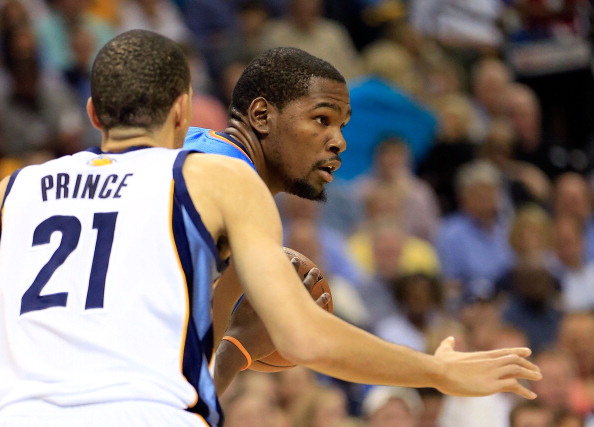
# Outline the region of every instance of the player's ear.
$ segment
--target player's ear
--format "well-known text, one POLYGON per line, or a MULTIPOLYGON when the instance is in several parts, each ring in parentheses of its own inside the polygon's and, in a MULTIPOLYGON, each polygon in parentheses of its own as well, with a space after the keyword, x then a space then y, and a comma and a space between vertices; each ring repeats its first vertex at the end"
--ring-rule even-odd
POLYGON ((86 108, 87 113, 90 120, 93 126, 97 129, 101 131, 102 129, 102 125, 101 125, 97 116, 95 108, 91 97, 89 97, 87 101, 86 108))
POLYGON ((272 106, 269 104, 267 100, 261 97, 258 97, 252 101, 248 109, 248 120, 251 126, 258 134, 262 135, 266 135, 269 133, 270 121, 270 110, 272 106))
POLYGON ((187 126, 191 116, 192 111, 191 102, 191 93, 183 93, 176 99, 173 106, 173 110, 175 122, 174 123, 176 128, 183 127, 187 126))

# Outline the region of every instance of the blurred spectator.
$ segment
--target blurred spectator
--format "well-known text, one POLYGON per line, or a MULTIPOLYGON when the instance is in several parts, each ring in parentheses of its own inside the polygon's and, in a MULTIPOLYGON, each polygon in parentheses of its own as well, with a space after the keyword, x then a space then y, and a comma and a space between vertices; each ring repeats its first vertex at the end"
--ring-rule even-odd
POLYGON ((273 405, 280 405, 278 389, 278 382, 275 376, 267 373, 250 370, 246 370, 241 372, 220 397, 220 403, 224 409, 227 405, 233 400, 242 395, 256 394, 266 399, 273 405))
MULTIPOLYGON (((511 326, 502 323, 501 316, 501 304, 499 300, 495 299, 477 299, 471 300, 466 300, 456 313, 459 322, 464 328, 463 345, 464 351, 486 351, 494 349, 497 341, 510 341, 510 338, 517 342, 520 337, 525 346, 527 345, 527 337, 522 333, 521 337, 515 336, 505 333, 511 326)), ((512 328, 517 332, 517 328, 512 328)))
POLYGON ((417 427, 423 408, 423 403, 417 390, 412 388, 380 386, 375 386, 370 389, 363 402, 363 414, 367 422, 367 427, 417 427))
POLYGON ((471 139, 477 143, 481 143, 484 139, 490 126, 491 121, 503 113, 506 89, 512 83, 512 73, 504 62, 496 58, 490 57, 480 59, 474 64, 471 70, 470 77, 470 91, 473 108, 475 112, 473 116, 475 120, 472 124, 471 133, 471 139))
POLYGON ((418 392, 423 404, 423 410, 419 418, 419 421, 417 427, 439 427, 438 422, 439 415, 442 408, 444 396, 441 392, 433 388, 418 388, 417 391, 418 392))
POLYGON ((552 185, 548 177, 537 167, 527 162, 517 160, 513 158, 514 131, 508 119, 499 116, 491 121, 479 150, 481 157, 491 161, 502 173, 506 193, 510 195, 509 209, 518 208, 527 203, 536 203, 542 206, 549 206, 552 190, 552 185))
POLYGON ((594 309, 594 261, 586 261, 584 251, 584 238, 585 232, 583 223, 578 218, 568 215, 559 215, 554 218, 554 232, 555 250, 559 264, 557 273, 561 284, 561 296, 563 309, 568 312, 594 309))
POLYGON ((4 63, 11 83, 0 96, 0 108, 2 152, 9 157, 20 157, 27 163, 31 161, 30 156, 46 151, 50 157, 59 154, 68 154, 81 149, 80 140, 83 124, 82 112, 71 92, 59 77, 54 78, 40 69, 38 57, 38 50, 34 33, 27 27, 20 27, 5 35, 3 42, 5 47, 3 54, 4 63))
POLYGON ((278 383, 278 398, 280 406, 290 417, 296 416, 300 405, 298 404, 300 397, 312 393, 319 385, 315 372, 303 366, 299 366, 274 374, 278 383))
POLYGON ((432 242, 439 224, 440 214, 436 195, 431 187, 425 182, 416 177, 412 169, 412 162, 410 158, 410 150, 405 142, 396 138, 389 138, 382 141, 374 148, 374 167, 369 174, 362 175, 355 183, 358 188, 357 193, 359 203, 367 199, 372 191, 381 186, 392 195, 391 200, 398 217, 398 221, 408 234, 432 242))
POLYGON ((404 274, 425 273, 432 275, 439 272, 439 263, 433 247, 426 242, 407 235, 396 222, 389 217, 370 217, 369 222, 363 225, 360 231, 352 236, 349 240, 349 247, 354 258, 369 276, 362 284, 359 291, 362 300, 369 314, 369 326, 375 325, 379 320, 388 316, 397 311, 389 287, 389 283, 404 274))
POLYGON ((216 90, 219 98, 225 106, 229 106, 231 102, 233 90, 238 80, 251 58, 244 56, 239 56, 231 59, 226 63, 222 65, 221 70, 218 76, 215 80, 216 90))
POLYGON ((549 269, 543 266, 541 262, 528 261, 516 264, 509 274, 509 284, 510 290, 507 294, 502 308, 502 321, 515 327, 524 332, 528 338, 528 345, 535 353, 551 347, 555 344, 562 313, 557 307, 559 284, 549 269))
POLYGON ((509 421, 509 427, 552 427, 553 415, 552 409, 537 401, 522 401, 515 405, 510 414, 509 421))
POLYGON ((324 18, 322 0, 288 0, 288 12, 285 17, 269 22, 263 30, 261 38, 261 50, 279 46, 288 46, 300 48, 331 63, 348 79, 360 75, 360 57, 347 31, 340 23, 324 18))
POLYGON ((6 0, 0 9, 0 32, 4 35, 21 27, 26 27, 30 25, 31 21, 29 13, 24 4, 19 0, 6 0))
POLYGON ((507 47, 508 59, 519 82, 526 84, 534 90, 541 104, 543 117, 542 123, 544 144, 554 150, 555 160, 563 170, 571 170, 583 172, 591 168, 591 154, 594 125, 591 119, 594 114, 594 77, 592 71, 592 49, 588 40, 590 30, 591 2, 587 0, 566 0, 552 1, 530 0, 516 0, 511 3, 518 16, 519 26, 510 33, 510 42, 507 47))
POLYGON ((76 95, 79 106, 83 112, 86 108, 87 99, 91 96, 90 83, 90 73, 93 60, 93 55, 94 43, 93 36, 82 26, 77 25, 72 28, 70 42, 73 55, 72 66, 64 70, 64 76, 66 81, 70 86, 76 95))
POLYGON ((516 210, 511 220, 509 232, 509 244, 514 253, 514 263, 511 268, 502 274, 497 280, 495 287, 495 293, 507 292, 511 291, 512 287, 514 266, 522 264, 525 265, 541 265, 552 271, 554 261, 553 246, 553 223, 550 214, 543 208, 535 204, 524 204, 516 210))
MULTIPOLYGON (((69 86, 76 99, 79 108, 82 113, 86 112, 86 105, 88 100, 91 95, 90 82, 90 72, 93 60, 94 39, 87 29, 79 25, 75 25, 71 30, 71 36, 70 40, 73 56, 73 65, 64 71, 64 79, 69 86)), ((84 113, 83 124, 83 133, 81 137, 81 145, 86 148, 100 144, 100 134, 84 113)))
POLYGON ((439 278, 421 274, 411 274, 401 276, 392 281, 388 285, 396 305, 396 311, 377 322, 373 330, 374 334, 388 341, 400 344, 422 352, 427 352, 427 345, 426 332, 437 324, 444 322, 445 312, 443 290, 439 278))
POLYGON ((455 177, 460 167, 476 158, 476 145, 470 140, 470 127, 473 120, 473 111, 468 97, 460 93, 450 93, 436 99, 433 103, 439 122, 439 128, 436 139, 427 156, 420 164, 418 170, 418 175, 433 188, 438 198, 442 215, 447 215, 457 210, 458 202, 454 186, 455 177))
POLYGON ((384 30, 381 38, 372 44, 381 44, 386 42, 395 43, 405 49, 411 60, 416 82, 415 87, 411 92, 421 101, 429 103, 432 97, 462 90, 462 70, 456 63, 446 56, 438 44, 422 35, 407 19, 395 19, 383 25, 384 30))
POLYGON ((404 19, 406 12, 405 2, 401 0, 324 0, 325 17, 340 22, 349 33, 357 50, 361 51, 366 46, 381 36, 384 26, 394 21, 399 21, 404 19))
POLYGON ((422 90, 423 81, 416 67, 415 59, 405 46, 398 41, 386 38, 381 38, 367 46, 362 52, 365 71, 384 78, 394 84, 407 95, 417 100, 422 90))
POLYGON ((425 105, 416 100, 411 91, 416 91, 418 79, 415 75, 411 59, 405 49, 393 42, 382 41, 368 47, 363 54, 366 75, 350 82, 351 107, 354 115, 343 131, 349 149, 342 154, 343 164, 336 174, 340 179, 351 180, 364 173, 368 173, 371 168, 374 148, 380 141, 390 138, 401 138, 409 145, 414 169, 426 156, 433 143, 437 130, 437 120, 435 114, 425 105))
POLYGON ((206 93, 194 92, 192 99, 192 116, 190 125, 193 126, 222 131, 226 128, 229 117, 227 111, 223 106, 219 99, 206 93))
POLYGON ((482 397, 467 397, 445 396, 443 405, 438 424, 441 427, 476 427, 479 425, 482 427, 509 427, 508 422, 508 417, 513 403, 507 394, 500 393, 498 394, 482 397))
POLYGON ((558 345, 561 350, 567 352, 571 355, 579 383, 576 393, 572 398, 572 405, 575 411, 581 414, 588 414, 594 412, 594 393, 592 389, 592 385, 594 378, 594 352, 591 351, 594 346, 594 313, 590 311, 586 312, 573 312, 565 314, 560 325, 558 337, 558 345))
POLYGON ((439 56, 428 64, 426 71, 426 83, 422 95, 428 104, 432 105, 435 100, 452 95, 466 93, 464 87, 465 84, 464 73, 460 66, 454 61, 444 56, 439 56))
POLYGON ((133 29, 142 29, 159 33, 179 43, 183 44, 192 42, 192 37, 191 32, 184 21, 180 11, 170 0, 119 0, 119 24, 117 28, 119 32, 123 32, 133 29))
POLYGON ((115 36, 113 27, 98 17, 87 12, 90 0, 46 0, 49 7, 49 13, 34 22, 41 53, 43 68, 53 71, 63 72, 74 67, 75 57, 71 42, 73 30, 82 28, 89 33, 93 42, 92 55, 93 59, 101 47, 115 36))
POLYGON ((459 62, 468 71, 476 60, 486 55, 496 55, 500 53, 504 38, 501 25, 501 21, 504 10, 504 2, 496 0, 409 0, 411 22, 421 33, 438 41, 452 58, 459 62))
POLYGON ((508 219, 503 217, 501 212, 503 196, 500 173, 491 163, 479 160, 463 166, 457 176, 456 190, 460 204, 460 209, 443 220, 439 229, 436 245, 447 286, 452 289, 459 289, 461 299, 489 297, 493 293, 495 281, 512 263, 512 253, 508 241, 508 219))
POLYGON ((318 386, 306 394, 301 395, 295 403, 295 410, 293 413, 291 426, 296 427, 331 427, 338 426, 349 419, 347 407, 347 400, 346 396, 342 390, 336 387, 330 386, 318 386))
POLYGON ((238 3, 236 14, 237 18, 237 24, 224 39, 224 43, 219 50, 219 54, 220 58, 216 61, 217 65, 217 70, 221 72, 230 64, 236 62, 247 62, 259 54, 262 49, 262 37, 267 24, 273 16, 263 0, 243 0, 238 3))
POLYGON ((567 215, 575 217, 580 223, 584 229, 585 246, 584 247, 585 258, 588 262, 594 260, 594 201, 592 191, 586 179, 583 175, 573 172, 567 172, 558 176, 554 181, 552 206, 554 215, 559 216, 567 215))
POLYGON ((544 142, 542 135, 542 119, 540 103, 533 90, 529 87, 520 83, 511 83, 507 88, 503 96, 504 102, 504 115, 510 119, 515 132, 515 141, 513 151, 513 157, 518 160, 532 164, 539 168, 550 178, 559 173, 562 167, 563 160, 558 158, 557 152, 544 142))
POLYGON ((290 423, 288 417, 281 410, 281 409, 272 402, 267 397, 257 393, 246 393, 236 396, 227 403, 225 409, 225 427, 290 427, 290 423))
POLYGON ((569 411, 561 411, 556 413, 555 414, 553 420, 553 424, 558 427, 585 427, 585 421, 584 417, 569 411))
POLYGON ((536 382, 531 385, 531 389, 538 395, 538 400, 551 409, 556 412, 562 411, 583 412, 584 389, 577 376, 576 367, 571 355, 565 351, 557 349, 549 349, 536 354, 533 361, 540 367, 543 377, 541 381, 536 382))

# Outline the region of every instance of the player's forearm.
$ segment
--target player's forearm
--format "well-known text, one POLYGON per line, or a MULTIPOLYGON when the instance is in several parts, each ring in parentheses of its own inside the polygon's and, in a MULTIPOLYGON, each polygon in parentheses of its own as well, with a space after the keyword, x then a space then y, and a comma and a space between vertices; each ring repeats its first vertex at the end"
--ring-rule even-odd
POLYGON ((373 335, 333 317, 326 318, 316 332, 317 338, 301 344, 294 343, 286 356, 298 363, 328 375, 348 381, 369 384, 381 384, 414 387, 437 387, 444 379, 444 364, 433 356, 412 350, 406 347, 386 342, 373 335))
POLYGON ((220 343, 216 353, 215 362, 214 381, 218 396, 221 396, 231 383, 236 376, 246 365, 246 358, 235 345, 227 341, 223 340, 220 343))

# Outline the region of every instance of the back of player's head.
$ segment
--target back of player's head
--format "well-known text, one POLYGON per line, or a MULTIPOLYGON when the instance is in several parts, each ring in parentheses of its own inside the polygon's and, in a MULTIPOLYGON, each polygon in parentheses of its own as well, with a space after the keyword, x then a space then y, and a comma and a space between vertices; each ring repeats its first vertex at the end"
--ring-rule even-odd
POLYGON ((91 95, 98 119, 105 130, 120 127, 137 127, 149 129, 157 128, 163 124, 174 101, 182 94, 188 92, 190 83, 190 70, 183 50, 173 41, 161 35, 149 31, 139 30, 132 30, 119 35, 106 44, 99 52, 94 62, 91 77, 91 95))
POLYGON ((237 110, 244 115, 253 100, 262 96, 280 110, 290 102, 303 97, 308 93, 312 78, 318 77, 346 83, 344 78, 336 68, 326 61, 316 57, 300 49, 288 47, 278 47, 267 50, 252 60, 247 66, 240 77, 233 91, 230 111, 237 110))

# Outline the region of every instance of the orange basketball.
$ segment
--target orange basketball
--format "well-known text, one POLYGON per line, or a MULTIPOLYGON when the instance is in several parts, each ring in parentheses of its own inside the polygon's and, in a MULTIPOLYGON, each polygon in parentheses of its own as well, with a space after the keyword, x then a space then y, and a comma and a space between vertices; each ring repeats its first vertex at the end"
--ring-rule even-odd
MULTIPOLYGON (((276 372, 292 368, 296 366, 294 363, 286 359, 277 351, 261 359, 253 361, 249 369, 262 372, 276 372)), ((284 251, 290 259, 296 258, 300 261, 297 270, 300 277, 304 279, 309 271, 313 268, 319 268, 311 260, 302 254, 292 249, 284 247, 284 251)), ((309 291, 313 299, 316 300, 325 292, 331 294, 330 286, 325 278, 320 271, 318 280, 309 291)), ((332 297, 324 309, 331 313, 333 312, 333 306, 332 297)))

